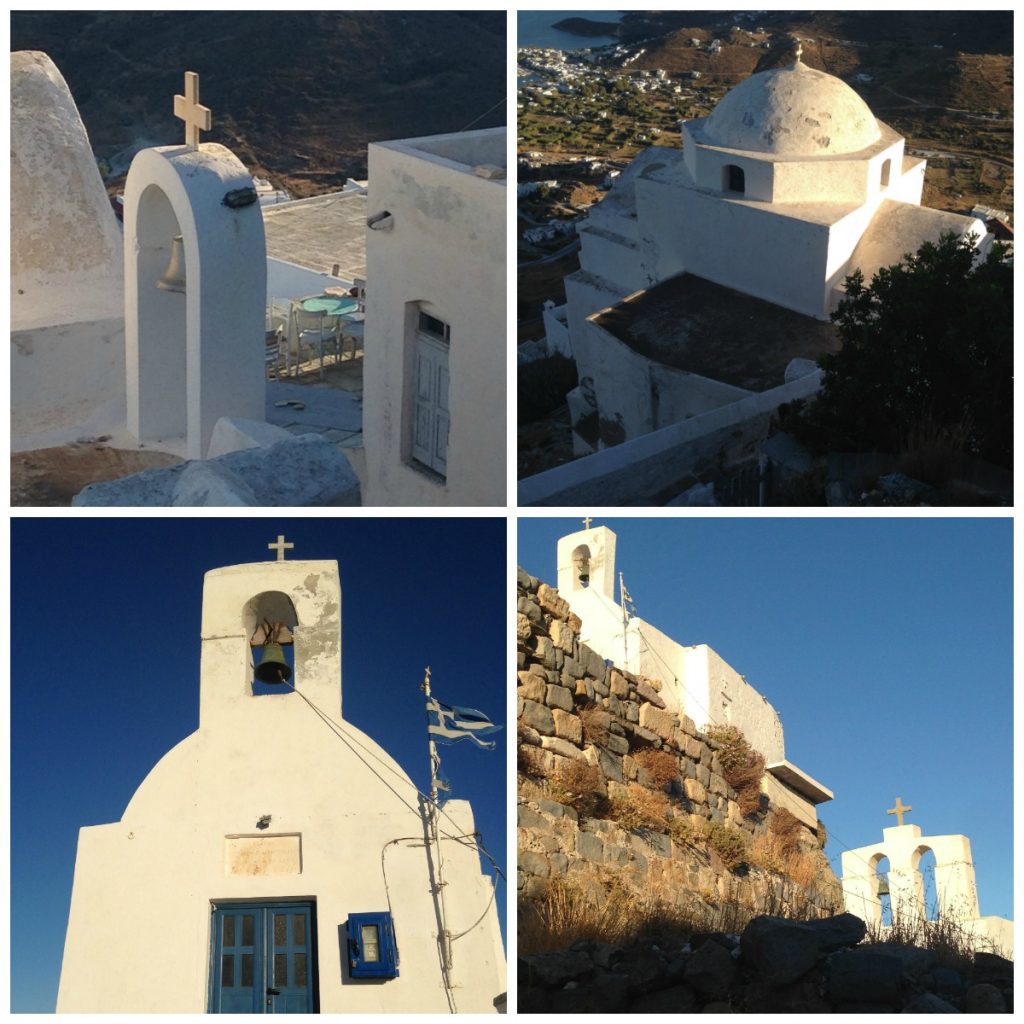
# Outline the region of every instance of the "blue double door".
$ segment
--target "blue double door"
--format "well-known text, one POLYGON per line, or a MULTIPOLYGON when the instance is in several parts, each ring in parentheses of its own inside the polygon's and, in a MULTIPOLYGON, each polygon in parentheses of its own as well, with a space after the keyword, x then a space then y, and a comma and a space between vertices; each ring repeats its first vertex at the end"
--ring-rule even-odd
POLYGON ((313 904, 306 902, 276 902, 261 904, 223 902, 213 905, 209 1013, 316 1013, 316 983, 313 904))

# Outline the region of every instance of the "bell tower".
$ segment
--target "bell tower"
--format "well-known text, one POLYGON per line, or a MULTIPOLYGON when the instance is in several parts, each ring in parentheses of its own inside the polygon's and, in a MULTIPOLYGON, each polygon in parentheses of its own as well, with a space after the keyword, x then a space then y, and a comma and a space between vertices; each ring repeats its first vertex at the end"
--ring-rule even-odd
POLYGON ((293 546, 281 537, 268 547, 277 551, 277 559, 213 569, 204 576, 200 679, 200 729, 236 728, 247 716, 276 713, 287 704, 303 703, 300 693, 332 717, 341 714, 341 594, 337 561, 285 560, 285 551, 293 546), (292 647, 292 665, 286 663, 282 649, 292 647))
POLYGON ((557 587, 562 596, 569 599, 574 592, 588 589, 600 594, 610 601, 614 601, 615 580, 615 555, 616 535, 607 527, 590 527, 591 520, 584 519, 584 529, 560 538, 557 545, 557 587))

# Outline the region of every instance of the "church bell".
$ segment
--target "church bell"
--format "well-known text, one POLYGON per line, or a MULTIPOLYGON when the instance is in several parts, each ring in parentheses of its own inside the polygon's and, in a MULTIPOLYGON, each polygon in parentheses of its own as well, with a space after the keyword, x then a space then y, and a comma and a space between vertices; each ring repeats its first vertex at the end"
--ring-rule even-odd
POLYGON ((156 283, 157 288, 166 291, 184 293, 186 289, 186 284, 183 245, 183 236, 177 235, 172 240, 170 261, 167 268, 162 276, 156 283))
POLYGON ((285 660, 282 647, 279 643, 270 642, 264 646, 260 663, 255 670, 255 677, 258 681, 269 684, 274 684, 288 682, 291 676, 291 669, 285 660))
POLYGON ((890 892, 886 874, 882 874, 880 877, 877 895, 880 897, 884 895, 886 896, 890 895, 890 892))

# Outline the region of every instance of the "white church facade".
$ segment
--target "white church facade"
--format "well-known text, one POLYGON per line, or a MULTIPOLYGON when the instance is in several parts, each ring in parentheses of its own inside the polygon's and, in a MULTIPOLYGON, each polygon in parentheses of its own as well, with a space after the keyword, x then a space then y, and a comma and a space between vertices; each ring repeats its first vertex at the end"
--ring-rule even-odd
POLYGON ((995 952, 1013 959, 1013 922, 1003 917, 981 915, 970 839, 963 835, 923 836, 919 826, 903 823, 903 815, 913 808, 904 806, 898 796, 895 806, 886 813, 897 815, 897 825, 883 829, 883 841, 843 852, 841 859, 843 891, 846 909, 877 929, 883 927, 883 895, 888 896, 891 920, 905 923, 924 922, 929 919, 924 882, 920 866, 922 857, 929 851, 934 855, 935 912, 940 919, 955 924, 978 950, 995 952), (883 872, 880 865, 888 861, 888 870, 883 872))
POLYGON ((568 396, 575 454, 585 455, 733 405, 748 417, 817 389, 816 358, 839 347, 829 316, 842 297, 845 278, 859 269, 866 278, 947 232, 974 239, 982 254, 992 241, 981 220, 920 206, 926 161, 907 154, 904 137, 878 120, 850 85, 804 64, 798 52, 794 63, 755 74, 727 93, 708 117, 681 123, 682 149, 648 148, 624 171, 579 227, 581 269, 566 279, 566 305, 546 310, 548 349, 575 359, 581 384, 568 396))
POLYGON ((473 812, 466 801, 448 800, 438 823, 445 882, 441 899, 436 845, 429 842, 429 803, 387 751, 341 718, 341 591, 336 561, 277 560, 225 567, 206 573, 202 606, 199 727, 159 761, 133 795, 120 821, 81 828, 57 1006, 58 1012, 333 1012, 498 1012, 505 992, 505 962, 491 880, 482 873, 476 847, 459 840, 474 833, 473 812), (336 721, 346 743, 326 726, 307 701, 336 721), (253 664, 291 678, 286 686, 253 664))
POLYGON ((761 788, 774 804, 788 809, 810 828, 817 828, 817 805, 832 799, 834 793, 786 758, 783 727, 775 708, 748 681, 707 644, 684 645, 629 610, 627 601, 615 598, 617 580, 616 563, 616 535, 609 528, 586 525, 584 529, 560 538, 557 545, 557 590, 581 621, 580 640, 601 656, 638 676, 660 680, 660 695, 669 710, 689 717, 702 732, 709 726, 734 726, 741 730, 753 748, 764 756, 766 769, 761 788))

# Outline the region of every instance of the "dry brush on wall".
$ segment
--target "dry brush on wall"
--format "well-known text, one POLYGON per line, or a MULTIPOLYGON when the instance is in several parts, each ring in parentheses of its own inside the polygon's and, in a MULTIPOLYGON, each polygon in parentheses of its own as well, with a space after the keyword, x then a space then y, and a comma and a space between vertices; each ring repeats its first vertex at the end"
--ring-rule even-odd
POLYGON ((580 937, 620 942, 658 926, 711 927, 737 932, 755 913, 816 917, 841 909, 840 887, 823 854, 818 836, 783 809, 772 807, 759 789, 765 763, 736 730, 701 735, 691 719, 668 710, 660 681, 636 676, 607 663, 578 639, 581 623, 556 590, 518 570, 518 884, 520 952, 564 948, 580 937))

